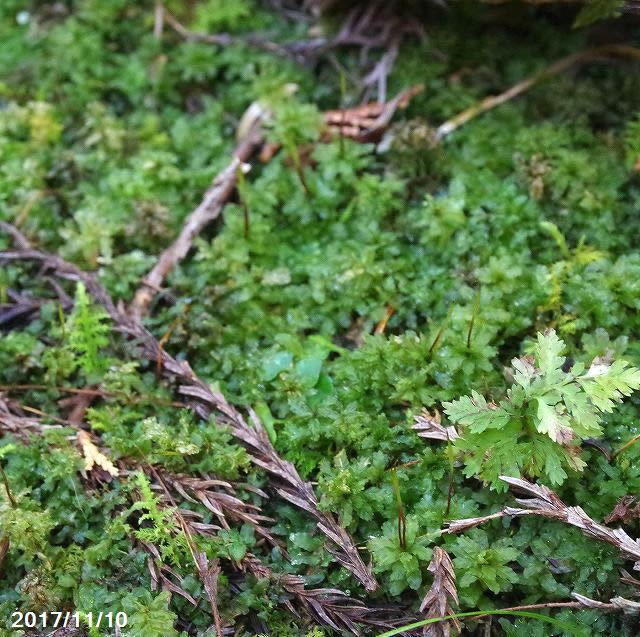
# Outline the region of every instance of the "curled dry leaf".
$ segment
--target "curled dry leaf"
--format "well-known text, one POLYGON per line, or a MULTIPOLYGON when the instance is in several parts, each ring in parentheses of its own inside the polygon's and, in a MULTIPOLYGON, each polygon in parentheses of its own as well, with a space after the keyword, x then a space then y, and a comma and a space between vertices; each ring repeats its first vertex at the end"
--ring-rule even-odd
MULTIPOLYGON (((451 602, 458 603, 455 574, 451 560, 447 552, 440 547, 435 547, 428 569, 433 575, 433 584, 421 604, 420 611, 425 612, 428 619, 445 617, 455 613, 451 606, 451 602)), ((460 622, 454 618, 450 620, 435 623, 425 626, 423 633, 424 637, 450 637, 452 626, 455 632, 460 632, 460 622)))
POLYGON ((453 441, 460 437, 457 431, 453 426, 446 427, 441 424, 441 415, 436 409, 432 415, 428 410, 424 409, 420 414, 415 417, 415 421, 412 428, 417 431, 418 436, 425 438, 444 441, 453 441))
POLYGON ((114 477, 119 476, 119 471, 115 466, 98 448, 92 441, 89 434, 83 430, 77 432, 77 440, 81 447, 85 460, 85 471, 90 471, 96 465, 104 470, 114 477))
MULTIPOLYGON (((350 108, 329 110, 323 113, 324 129, 322 139, 327 142, 336 136, 348 138, 360 143, 372 143, 379 142, 388 128, 392 118, 398 108, 406 108, 413 97, 424 89, 423 85, 417 85, 406 89, 387 102, 372 102, 350 108)), ((259 157, 261 162, 266 163, 272 159, 281 146, 274 142, 268 142, 263 144, 259 157)))

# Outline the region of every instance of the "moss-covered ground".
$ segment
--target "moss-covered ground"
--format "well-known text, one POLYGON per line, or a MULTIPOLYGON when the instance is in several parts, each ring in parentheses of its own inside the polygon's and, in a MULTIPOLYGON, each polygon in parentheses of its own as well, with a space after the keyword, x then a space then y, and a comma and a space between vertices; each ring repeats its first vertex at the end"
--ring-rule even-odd
MULTIPOLYGON (((385 97, 420 83, 425 89, 396 113, 381 146, 321 134, 321 112, 375 100, 379 86, 362 80, 387 49, 374 46, 365 62, 361 45, 270 51, 248 33, 285 45, 340 31, 351 6, 316 15, 301 3, 246 0, 167 1, 166 11, 192 32, 234 34, 223 46, 183 36, 165 19, 160 33, 155 3, 122 0, 4 1, 0 3, 0 219, 17 227, 37 250, 60 256, 97 277, 117 304, 126 304, 233 152, 237 123, 252 102, 268 110, 265 136, 282 147, 266 162, 254 157, 219 218, 205 228, 154 298, 144 323, 163 348, 244 414, 254 409, 272 446, 315 490, 319 514, 327 513, 345 530, 379 586, 372 592, 335 558, 316 517, 279 493, 281 486, 225 424, 196 415, 157 361, 143 359, 137 339, 127 338, 85 287, 36 263, 6 258, 0 270, 0 570, 0 635, 44 634, 51 629, 12 628, 13 612, 127 613, 127 637, 213 636, 221 625, 226 636, 329 637, 354 634, 348 624, 294 591, 289 575, 306 590, 338 589, 372 611, 354 624, 367 637, 428 616, 418 608, 435 580, 429 566, 438 546, 452 559, 460 612, 572 601, 572 592, 607 603, 616 596, 632 599, 637 589, 620 575, 634 570, 628 555, 572 526, 544 516, 502 517, 457 534, 442 533, 447 521, 493 514, 516 502, 499 475, 519 477, 551 487, 565 503, 601 522, 622 498, 640 490, 640 444, 624 446, 637 435, 640 353, 640 64, 631 52, 590 56, 471 120, 436 144, 434 127, 573 53, 608 44, 632 45, 639 24, 633 14, 574 28, 575 6, 402 3, 384 9, 417 27, 402 32, 385 97), (460 437, 447 441, 421 437, 413 426, 419 414, 456 429, 460 437), (216 572, 214 603, 200 564, 198 555, 216 572), (103 467, 86 465, 93 452, 103 467)), ((540 609, 564 625, 506 616, 464 621, 463 635, 637 635, 640 625, 633 615, 590 609, 540 609)), ((637 537, 639 515, 628 502, 623 517, 610 523, 637 537)), ((92 635, 119 634, 104 626, 81 629, 92 635)), ((13 249, 11 235, 1 233, 0 249, 13 249)))

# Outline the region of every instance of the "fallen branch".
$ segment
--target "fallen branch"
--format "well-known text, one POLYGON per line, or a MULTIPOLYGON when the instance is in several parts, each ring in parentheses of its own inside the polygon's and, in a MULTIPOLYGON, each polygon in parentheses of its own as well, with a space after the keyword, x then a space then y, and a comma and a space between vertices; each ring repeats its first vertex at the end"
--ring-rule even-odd
POLYGON ((31 248, 31 244, 25 236, 18 228, 13 225, 3 221, 0 221, 0 228, 11 237, 14 243, 19 249, 23 250, 27 250, 31 248))
POLYGON ((487 97, 478 103, 466 109, 454 117, 448 120, 436 128, 433 135, 433 143, 439 143, 447 136, 460 127, 476 117, 490 110, 507 102, 530 89, 541 82, 564 71, 577 64, 594 60, 606 56, 616 56, 640 59, 640 49, 622 44, 615 44, 601 46, 577 52, 559 60, 545 69, 516 84, 501 94, 487 97))
POLYGON ((138 320, 145 315, 154 296, 160 289, 167 276, 187 254, 191 248, 194 240, 206 226, 218 217, 227 201, 234 191, 237 182, 239 170, 244 170, 244 163, 263 139, 258 123, 249 130, 247 135, 236 147, 232 160, 215 178, 198 206, 187 218, 178 236, 172 244, 162 252, 155 265, 144 278, 129 307, 129 311, 133 318, 138 320))
POLYGON ((450 533, 458 533, 492 520, 503 516, 520 517, 531 515, 536 515, 560 521, 580 529, 585 536, 607 543, 617 548, 626 558, 635 560, 634 570, 640 570, 640 542, 632 538, 622 529, 612 529, 591 519, 580 506, 573 507, 565 505, 556 494, 544 485, 536 485, 523 479, 504 476, 499 477, 516 490, 523 492, 529 497, 516 499, 525 508, 505 507, 502 511, 486 516, 459 520, 448 523, 445 532, 450 533))
POLYGON ((4 431, 10 433, 22 442, 28 442, 30 434, 39 434, 48 429, 60 429, 62 425, 49 425, 43 424, 41 418, 20 415, 16 414, 11 410, 9 405, 0 393, 0 431, 4 431))
POLYGON ((318 509, 318 501, 311 485, 302 479, 293 465, 278 455, 256 414, 250 410, 251 426, 240 412, 233 407, 220 392, 215 391, 195 374, 186 360, 179 361, 162 349, 155 337, 137 320, 116 306, 107 291, 95 277, 57 256, 34 250, 0 251, 0 261, 36 261, 60 278, 83 282, 87 290, 97 302, 105 308, 117 329, 136 343, 143 358, 153 363, 159 361, 164 375, 179 381, 178 392, 187 399, 188 407, 206 421, 213 414, 217 415, 216 422, 227 425, 236 439, 244 443, 254 464, 264 469, 279 483, 275 487, 276 492, 285 500, 309 513, 316 521, 319 529, 330 541, 329 549, 337 561, 347 569, 371 592, 377 589, 377 584, 370 567, 365 565, 348 533, 337 523, 333 516, 318 509))

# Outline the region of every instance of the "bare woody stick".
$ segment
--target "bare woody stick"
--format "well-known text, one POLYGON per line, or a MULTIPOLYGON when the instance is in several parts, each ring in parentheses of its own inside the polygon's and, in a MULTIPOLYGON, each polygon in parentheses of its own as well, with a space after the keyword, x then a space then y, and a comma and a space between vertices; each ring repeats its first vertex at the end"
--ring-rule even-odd
POLYGON ((139 346, 141 356, 150 361, 159 362, 164 374, 179 381, 178 392, 186 398, 190 408, 203 419, 208 419, 211 414, 216 414, 216 422, 227 425, 236 439, 240 440, 248 450, 253 463, 267 471, 275 480, 275 490, 283 498, 292 504, 308 512, 316 521, 319 529, 330 541, 329 549, 337 561, 352 573, 369 592, 375 591, 378 585, 369 566, 365 565, 348 533, 336 521, 332 515, 320 511, 312 486, 301 478, 293 464, 281 458, 274 448, 256 414, 250 411, 252 426, 248 423, 240 412, 232 406, 220 392, 215 392, 194 373, 187 361, 179 361, 163 350, 153 335, 136 319, 128 315, 115 305, 107 291, 95 277, 57 256, 35 250, 0 251, 0 261, 36 261, 59 277, 83 282, 88 292, 107 310, 117 328, 139 346))
POLYGON ((640 59, 640 49, 622 44, 613 44, 587 49, 570 55, 559 60, 545 69, 516 84, 504 92, 494 96, 487 97, 478 103, 470 107, 437 127, 434 134, 434 142, 438 143, 451 133, 477 116, 505 103, 527 91, 542 81, 558 74, 577 64, 608 56, 615 56, 640 59))
POLYGON ((524 493, 526 497, 516 499, 522 507, 507 507, 500 511, 487 516, 453 521, 447 524, 446 533, 458 533, 503 516, 518 517, 536 515, 557 520, 578 528, 586 536, 612 545, 625 557, 636 561, 635 568, 640 567, 640 542, 632 538, 622 529, 613 529, 597 522, 588 516, 580 506, 566 506, 556 494, 544 485, 534 484, 523 479, 504 476, 499 478, 510 485, 514 490, 524 493))
POLYGON ((183 260, 191 248, 194 240, 206 226, 219 216, 235 188, 239 170, 244 170, 244 163, 250 156, 256 146, 261 143, 262 137, 257 126, 253 126, 245 137, 238 145, 230 162, 214 179, 199 205, 191 212, 174 242, 162 252, 155 265, 144 278, 129 307, 129 312, 134 319, 139 320, 145 315, 154 296, 159 291, 167 276, 179 262, 183 260))

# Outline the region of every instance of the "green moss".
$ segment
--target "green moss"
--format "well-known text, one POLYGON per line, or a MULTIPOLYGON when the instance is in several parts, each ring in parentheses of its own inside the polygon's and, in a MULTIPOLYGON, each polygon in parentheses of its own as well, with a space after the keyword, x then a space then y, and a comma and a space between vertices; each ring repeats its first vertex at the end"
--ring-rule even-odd
MULTIPOLYGON (((446 547, 453 559, 464 609, 514 606, 567 599, 572 591, 603 600, 630 593, 617 579, 625 560, 613 549, 549 519, 498 520, 458 538, 439 534, 445 520, 493 513, 513 499, 483 486, 505 471, 555 481, 560 497, 601 520, 623 496, 640 490, 640 445, 631 446, 612 461, 579 440, 595 435, 615 450, 638 434, 636 378, 615 364, 591 393, 576 380, 597 356, 639 364, 640 255, 637 237, 640 81, 635 61, 583 64, 474 119, 434 148, 431 129, 487 95, 496 94, 601 36, 588 25, 572 30, 576 9, 460 3, 447 11, 422 3, 398 3, 424 23, 427 39, 404 38, 389 83, 389 94, 421 82, 426 90, 397 115, 387 153, 348 140, 320 141, 319 111, 359 102, 361 92, 348 78, 362 73, 357 49, 339 49, 307 66, 241 42, 225 47, 183 40, 165 23, 162 39, 154 38, 152 2, 0 2, 0 219, 17 223, 34 243, 95 272, 116 300, 126 302, 233 151, 235 127, 254 99, 274 111, 267 136, 284 147, 267 165, 255 161, 221 218, 198 237, 193 253, 173 271, 146 324, 174 357, 188 359, 195 372, 244 410, 257 410, 277 451, 315 485, 320 509, 335 515, 373 565, 382 586, 372 599, 334 559, 310 517, 274 496, 259 497, 269 480, 224 426, 195 417, 175 402, 175 387, 157 380, 155 365, 138 363, 135 344, 126 343, 81 287, 61 282, 76 308, 65 317, 62 297, 34 266, 9 264, 0 271, 0 312, 21 292, 49 299, 31 313, 7 322, 0 343, 0 382, 13 407, 37 408, 47 429, 25 437, 5 433, 0 440, 0 459, 14 503, 0 484, 0 530, 9 541, 0 593, 0 611, 75 608, 84 613, 128 611, 132 620, 127 635, 211 634, 211 616, 182 527, 145 480, 123 472, 105 485, 88 487, 72 428, 63 426, 79 390, 101 389, 83 415, 111 460, 246 484, 239 497, 261 506, 279 546, 269 546, 246 521, 197 540, 197 548, 223 564, 218 597, 223 618, 246 637, 266 628, 278 636, 337 635, 287 611, 291 596, 279 579, 283 573, 299 574, 310 587, 339 587, 371 604, 399 603, 414 614, 433 578, 427 569, 433 545, 446 547), (558 351, 533 395, 537 408, 518 400, 509 362, 534 350, 536 335, 554 328, 577 366, 567 375, 558 351), (422 408, 445 410, 449 419, 473 430, 451 446, 418 437, 411 424, 422 408), (197 605, 155 589, 139 540, 154 542, 197 605), (253 553, 275 572, 259 581, 231 565, 253 553), (577 436, 569 452, 556 434, 558 419, 577 436), (398 536, 398 493, 406 516, 406 538, 398 536), (507 423, 492 403, 511 409, 507 423)), ((239 36, 261 31, 280 44, 317 35, 299 20, 283 17, 268 2, 167 2, 166 6, 192 30, 225 30, 239 36)), ((586 634, 633 635, 633 620, 586 611, 573 617, 586 634)), ((500 619, 503 634, 555 635, 553 626, 500 619)), ((618 2, 587 2, 578 24, 616 12, 618 2)), ((198 500, 177 503, 204 524, 220 521, 198 500)), ((327 31, 343 17, 340 6, 320 23, 327 31)))

